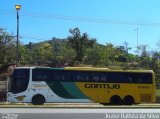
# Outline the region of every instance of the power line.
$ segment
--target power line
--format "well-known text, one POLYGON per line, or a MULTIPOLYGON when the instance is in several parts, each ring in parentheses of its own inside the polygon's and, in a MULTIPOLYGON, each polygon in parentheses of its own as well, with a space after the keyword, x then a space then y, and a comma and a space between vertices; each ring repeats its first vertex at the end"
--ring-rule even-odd
MULTIPOLYGON (((23 39, 24 38, 37 40, 42 41, 49 40, 51 38, 40 38, 40 35, 39 37, 35 36, 31 36, 22 35, 18 36, 23 39)), ((18 37, 16 35, 12 35, 13 38, 18 37)))
POLYGON ((10 10, 0 10, 0 14, 3 15, 15 15, 16 11, 10 10))
POLYGON ((48 40, 50 39, 44 39, 33 37, 21 36, 21 38, 33 39, 43 41, 48 40))
POLYGON ((24 12, 23 14, 26 16, 36 17, 41 18, 54 19, 52 18, 57 19, 67 20, 76 21, 91 22, 99 23, 103 23, 118 24, 133 25, 137 25, 152 26, 160 26, 160 23, 151 23, 147 22, 149 23, 145 22, 135 22, 120 20, 116 20, 100 19, 94 18, 78 17, 72 16, 56 15, 52 14, 38 13, 34 13, 24 12))
MULTIPOLYGON (((40 13, 30 12, 22 11, 20 12, 21 16, 26 16, 38 18, 56 19, 66 20, 73 21, 89 22, 95 23, 110 24, 118 24, 131 25, 135 25, 150 26, 160 26, 160 23, 158 22, 150 23, 152 22, 145 22, 135 21, 137 22, 133 21, 118 20, 104 19, 90 18, 84 17, 68 16, 60 15, 50 14, 44 13, 40 13)), ((0 10, 0 13, 2 13, 6 15, 9 14, 9 15, 13 15, 15 14, 14 11, 8 10, 4 11, 6 10, 0 10), (11 13, 8 13, 9 12, 11 13)))

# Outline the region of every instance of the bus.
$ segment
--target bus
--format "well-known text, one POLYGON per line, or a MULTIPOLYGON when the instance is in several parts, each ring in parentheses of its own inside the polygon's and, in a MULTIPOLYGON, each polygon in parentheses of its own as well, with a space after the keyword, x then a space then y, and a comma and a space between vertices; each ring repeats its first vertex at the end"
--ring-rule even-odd
POLYGON ((10 77, 10 81, 8 82, 8 86, 7 101, 12 103, 13 102, 31 103, 35 105, 40 105, 46 103, 69 103, 76 102, 85 103, 94 102, 92 103, 109 104, 119 105, 121 104, 130 105, 140 103, 155 103, 155 81, 154 72, 150 70, 111 70, 106 68, 80 67, 53 68, 47 67, 17 67, 13 73, 10 77))

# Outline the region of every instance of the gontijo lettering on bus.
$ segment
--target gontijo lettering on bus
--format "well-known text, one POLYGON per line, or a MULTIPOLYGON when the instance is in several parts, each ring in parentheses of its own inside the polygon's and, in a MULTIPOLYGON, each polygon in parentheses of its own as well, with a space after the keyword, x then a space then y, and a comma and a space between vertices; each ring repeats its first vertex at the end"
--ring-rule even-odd
POLYGON ((120 84, 107 84, 103 83, 105 84, 85 84, 85 88, 95 88, 108 89, 120 89, 120 84))

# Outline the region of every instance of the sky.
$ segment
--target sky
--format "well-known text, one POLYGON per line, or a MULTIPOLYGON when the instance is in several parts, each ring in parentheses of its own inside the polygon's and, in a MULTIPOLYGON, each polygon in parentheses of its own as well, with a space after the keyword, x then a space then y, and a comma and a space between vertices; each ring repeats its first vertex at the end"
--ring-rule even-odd
POLYGON ((160 42, 160 0, 0 0, 0 27, 5 28, 7 32, 12 33, 16 36, 16 15, 15 4, 21 4, 21 9, 19 12, 19 16, 20 20, 19 25, 19 33, 21 37, 20 40, 22 43, 26 44, 30 42, 39 42, 50 39, 53 37, 60 38, 66 38, 70 35, 69 30, 77 27, 80 29, 81 33, 88 33, 91 38, 96 38, 98 43, 102 44, 111 43, 116 46, 124 45, 124 41, 128 43, 129 47, 132 47, 132 50, 136 50, 137 45, 146 45, 148 50, 159 50, 157 43, 160 42))

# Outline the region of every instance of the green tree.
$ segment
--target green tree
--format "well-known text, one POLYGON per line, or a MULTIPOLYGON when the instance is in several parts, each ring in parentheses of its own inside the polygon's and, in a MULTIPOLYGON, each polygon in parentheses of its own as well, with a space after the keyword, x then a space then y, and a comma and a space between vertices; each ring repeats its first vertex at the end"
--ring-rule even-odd
POLYGON ((85 61, 85 63, 96 66, 97 65, 99 64, 101 57, 100 52, 100 48, 97 46, 95 46, 95 47, 87 49, 86 52, 86 54, 83 60, 85 61))
POLYGON ((75 50, 71 49, 73 48, 62 47, 60 51, 60 54, 63 59, 64 66, 73 66, 76 55, 75 50))
POLYGON ((109 61, 113 64, 111 65, 115 65, 116 64, 116 60, 118 57, 116 49, 113 44, 109 43, 107 43, 105 47, 105 51, 106 50, 109 61))
POLYGON ((13 36, 5 31, 5 29, 1 28, 0 29, 0 65, 6 65, 11 63, 15 63, 15 42, 13 36))
POLYGON ((153 52, 152 53, 152 58, 150 64, 150 68, 154 70, 155 72, 155 70, 159 70, 160 66, 160 52, 155 51, 153 52))
POLYGON ((33 57, 34 57, 33 54, 33 50, 31 46, 29 46, 31 45, 27 46, 20 44, 19 51, 19 56, 20 60, 19 60, 21 65, 34 64, 33 57))
POLYGON ((117 58, 115 59, 119 62, 127 62, 128 60, 128 50, 126 50, 124 46, 119 46, 115 48, 117 58))
POLYGON ((96 40, 94 39, 90 39, 87 33, 83 33, 81 36, 80 30, 77 28, 73 28, 75 29, 70 29, 69 31, 71 34, 72 35, 68 37, 68 42, 70 47, 74 49, 76 53, 76 58, 74 59, 81 62, 84 56, 85 50, 90 47, 94 47, 93 46, 96 40))
POLYGON ((52 47, 49 43, 45 43, 43 44, 38 48, 35 49, 34 54, 34 59, 35 63, 38 63, 39 65, 43 64, 47 64, 51 63, 51 62, 53 58, 53 52, 52 47))
POLYGON ((128 51, 132 49, 131 46, 130 48, 128 42, 124 42, 124 49, 127 54, 128 54, 128 51))
POLYGON ((141 45, 140 48, 141 54, 140 59, 140 63, 141 67, 148 68, 149 68, 149 65, 151 61, 151 58, 148 53, 146 49, 148 47, 145 45, 141 45))

